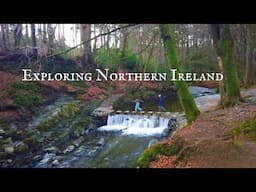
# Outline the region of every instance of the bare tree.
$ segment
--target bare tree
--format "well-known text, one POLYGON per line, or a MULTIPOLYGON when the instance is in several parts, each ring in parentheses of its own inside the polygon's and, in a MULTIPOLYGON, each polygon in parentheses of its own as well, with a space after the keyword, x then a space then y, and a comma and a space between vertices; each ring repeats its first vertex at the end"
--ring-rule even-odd
POLYGON ((15 28, 14 29, 14 45, 16 49, 19 48, 21 40, 22 34, 22 24, 16 24, 15 28))
POLYGON ((33 53, 36 57, 38 53, 36 46, 37 46, 36 37, 36 33, 35 24, 31 24, 31 37, 32 41, 33 53))
POLYGON ((5 51, 9 51, 10 50, 9 37, 8 31, 10 31, 6 28, 8 28, 8 25, 6 24, 1 24, 2 37, 4 48, 5 51))
MULTIPOLYGON (((81 24, 80 26, 81 40, 82 42, 91 39, 91 24, 81 24)), ((86 64, 91 63, 91 41, 89 41, 83 44, 83 54, 84 62, 84 66, 85 68, 86 64)))

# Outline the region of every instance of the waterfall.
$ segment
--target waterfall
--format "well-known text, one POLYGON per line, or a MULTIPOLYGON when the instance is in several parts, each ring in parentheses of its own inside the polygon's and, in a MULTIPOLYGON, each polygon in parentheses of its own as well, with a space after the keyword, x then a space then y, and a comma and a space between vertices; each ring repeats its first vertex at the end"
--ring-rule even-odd
POLYGON ((104 131, 122 131, 122 134, 127 135, 150 136, 153 135, 160 135, 164 133, 169 127, 168 124, 170 120, 169 118, 160 117, 155 115, 130 115, 120 114, 116 114, 114 115, 109 115, 107 121, 107 125, 100 127, 99 130, 104 131))

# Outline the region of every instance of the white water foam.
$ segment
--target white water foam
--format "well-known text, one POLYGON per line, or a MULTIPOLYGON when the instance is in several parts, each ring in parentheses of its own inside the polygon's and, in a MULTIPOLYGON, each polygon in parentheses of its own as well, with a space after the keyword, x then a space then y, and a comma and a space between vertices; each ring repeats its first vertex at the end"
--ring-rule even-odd
POLYGON ((107 125, 98 128, 98 130, 105 131, 122 131, 123 136, 124 135, 130 135, 145 136, 160 135, 164 133, 164 131, 168 129, 168 124, 169 120, 168 118, 160 117, 153 115, 133 115, 115 114, 117 115, 112 115, 108 116, 107 125))

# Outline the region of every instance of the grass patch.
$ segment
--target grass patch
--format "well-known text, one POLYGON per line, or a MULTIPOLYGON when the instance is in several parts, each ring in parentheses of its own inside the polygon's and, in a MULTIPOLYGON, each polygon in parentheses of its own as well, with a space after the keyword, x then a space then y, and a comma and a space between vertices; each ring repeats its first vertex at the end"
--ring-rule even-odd
POLYGON ((243 134, 248 136, 249 137, 256 137, 256 116, 253 117, 253 118, 242 123, 241 123, 231 130, 231 134, 234 140, 238 140, 239 135, 243 134))
POLYGON ((145 150, 144 151, 140 157, 138 158, 137 163, 139 167, 146 168, 149 166, 150 162, 155 160, 158 154, 169 156, 171 156, 176 154, 180 151, 181 147, 180 145, 169 145, 166 143, 156 143, 149 148, 145 150))

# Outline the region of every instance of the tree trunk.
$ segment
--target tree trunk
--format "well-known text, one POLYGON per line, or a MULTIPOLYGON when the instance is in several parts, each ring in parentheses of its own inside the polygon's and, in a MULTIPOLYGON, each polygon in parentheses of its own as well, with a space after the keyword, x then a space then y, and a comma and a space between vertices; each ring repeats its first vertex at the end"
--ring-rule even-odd
POLYGON ((234 61, 233 48, 233 40, 231 34, 230 28, 228 24, 225 24, 221 25, 216 25, 212 26, 213 34, 213 38, 217 54, 220 56, 223 63, 224 76, 225 88, 225 92, 226 91, 224 100, 221 104, 225 107, 228 106, 232 106, 240 102, 241 100, 239 83, 237 73, 237 66, 234 61))
POLYGON ((128 41, 128 37, 129 33, 128 33, 127 29, 122 29, 124 30, 121 30, 122 36, 121 43, 120 47, 121 45, 121 58, 122 62, 124 61, 125 57, 125 55, 127 47, 128 41))
POLYGON ((14 30, 14 41, 15 39, 14 45, 16 49, 18 49, 20 45, 22 34, 22 24, 17 24, 14 30))
POLYGON ((36 45, 37 47, 36 38, 36 33, 35 35, 36 31, 35 28, 35 24, 31 24, 31 37, 32 41, 33 53, 36 57, 38 53, 37 50, 36 45))
MULTIPOLYGON (((83 67, 86 68, 86 66, 92 62, 91 59, 91 41, 84 43, 83 46, 83 56, 84 60, 83 65, 84 63, 83 67)), ((81 39, 82 43, 84 41, 89 41, 87 40, 91 39, 91 24, 81 24, 80 28, 82 29, 80 29, 81 35, 81 39)))
POLYGON ((47 26, 48 42, 48 54, 51 54, 49 55, 53 54, 54 40, 55 32, 55 28, 57 27, 53 27, 52 24, 48 24, 47 26))
POLYGON ((246 62, 245 79, 245 85, 247 86, 252 84, 253 82, 252 76, 253 77, 252 61, 253 63, 252 58, 252 28, 250 24, 247 25, 246 36, 246 62))
MULTIPOLYGON (((174 84, 178 92, 178 97, 183 109, 185 112, 188 123, 190 123, 194 121, 200 113, 191 94, 188 89, 187 85, 185 81, 175 81, 174 84)), ((180 64, 179 66, 175 47, 175 43, 174 41, 172 32, 169 24, 162 24, 164 25, 160 25, 161 31, 162 39, 164 43, 164 46, 166 50, 166 54, 168 61, 168 65, 170 69, 172 68, 176 68, 178 73, 179 71, 180 73, 180 64)))
POLYGON ((8 26, 5 24, 1 24, 2 37, 4 48, 5 51, 9 51, 10 49, 9 41, 6 27, 8 26))

